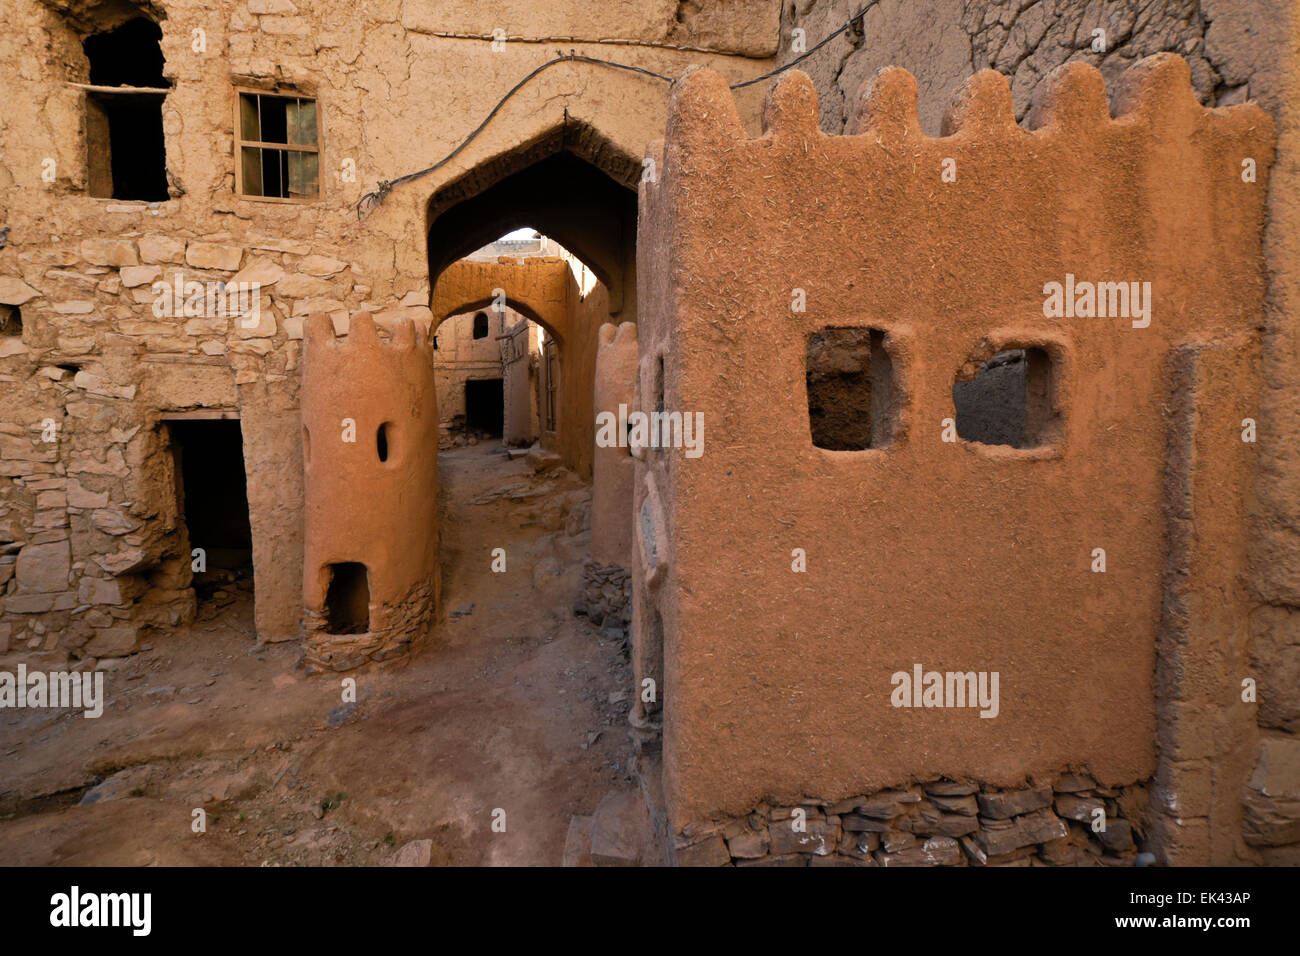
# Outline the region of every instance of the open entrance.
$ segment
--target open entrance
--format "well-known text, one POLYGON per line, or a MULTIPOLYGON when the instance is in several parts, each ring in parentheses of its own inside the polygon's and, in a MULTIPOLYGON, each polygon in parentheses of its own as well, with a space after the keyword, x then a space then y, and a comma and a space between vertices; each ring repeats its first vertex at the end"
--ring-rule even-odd
POLYGON ((369 607, 370 601, 367 569, 364 564, 353 562, 330 564, 326 572, 330 575, 325 604, 327 633, 336 634, 363 634, 369 631, 369 607))
POLYGON ((170 419, 165 424, 176 466, 178 509, 187 534, 196 599, 199 605, 231 603, 235 589, 253 591, 252 539, 246 485, 241 424, 237 418, 221 419, 170 419))
POLYGON ((504 378, 470 380, 465 382, 465 409, 466 429, 469 433, 490 438, 499 438, 503 436, 504 418, 504 378))
POLYGON ((6 336, 21 338, 22 332, 22 320, 20 307, 16 306, 0 305, 0 336, 6 336))

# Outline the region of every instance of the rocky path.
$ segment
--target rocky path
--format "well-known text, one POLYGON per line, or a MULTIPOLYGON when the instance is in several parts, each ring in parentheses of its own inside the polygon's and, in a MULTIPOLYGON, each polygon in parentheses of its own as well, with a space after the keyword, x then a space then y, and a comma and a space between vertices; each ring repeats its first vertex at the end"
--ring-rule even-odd
POLYGON ((107 670, 107 707, 99 720, 57 711, 7 710, 0 719, 0 864, 183 864, 302 865, 413 863, 559 865, 572 816, 592 813, 607 791, 631 787, 626 695, 630 682, 620 630, 572 614, 584 586, 589 489, 563 470, 536 477, 526 459, 512 460, 500 448, 480 444, 440 455, 443 603, 434 638, 405 666, 346 675, 305 677, 294 645, 254 645, 250 595, 245 591, 213 618, 153 639, 148 649, 107 670), (342 677, 357 678, 357 703, 343 703, 342 677), (491 570, 494 548, 505 549, 505 572, 491 570), (207 832, 194 833, 195 809, 203 809, 207 832))

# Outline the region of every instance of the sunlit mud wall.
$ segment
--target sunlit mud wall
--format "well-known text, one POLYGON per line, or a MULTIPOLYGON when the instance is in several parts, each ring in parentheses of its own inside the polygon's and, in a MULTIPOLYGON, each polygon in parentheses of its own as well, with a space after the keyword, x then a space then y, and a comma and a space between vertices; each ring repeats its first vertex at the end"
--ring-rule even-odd
POLYGON ((503 373, 500 335, 520 317, 509 308, 499 311, 489 308, 452 316, 441 323, 433 334, 436 338, 434 351, 441 433, 445 445, 452 432, 465 430, 467 410, 466 381, 501 378, 503 373), (476 331, 483 334, 475 339, 476 331))
MULTIPOLYGON (((1192 96, 1186 62, 1169 54, 1142 61, 1113 90, 1113 119, 1100 73, 1076 63, 1045 81, 1022 129, 1005 78, 984 71, 955 93, 940 139, 920 133, 913 76, 886 69, 853 107, 847 136, 824 136, 812 83, 790 72, 769 93, 762 137, 747 139, 726 85, 708 70, 689 72, 673 96, 658 182, 641 187, 641 407, 653 408, 659 375, 667 409, 705 414, 707 442, 697 460, 667 448, 637 469, 640 540, 636 594, 637 658, 662 639, 663 775, 670 828, 681 854, 760 806, 841 801, 915 781, 969 781, 981 788, 1016 788, 1085 771, 1110 795, 1147 784, 1160 768, 1173 792, 1189 793, 1190 775, 1213 766, 1226 797, 1204 828, 1146 834, 1167 857, 1226 833, 1225 856, 1239 844, 1240 797, 1254 744, 1254 705, 1241 702, 1249 602, 1242 586, 1254 447, 1242 432, 1260 397, 1257 331, 1264 298, 1261 240, 1273 136, 1271 119, 1253 105, 1206 111, 1192 96), (1007 349, 1030 355, 1020 447, 983 445, 957 437, 953 385, 1007 349), (851 451, 813 441, 810 365, 826 332, 848 328, 870 352, 853 402, 870 424, 851 451), (996 706, 898 692, 917 670, 999 678, 996 706), (1136 283, 1133 302, 1083 306, 1079 283, 1136 283), (1052 282, 1072 288, 1070 314, 1052 304, 1052 282)), ((1053 819, 1028 823, 1017 848, 1061 836, 1053 819)))
MULTIPOLYGON (((1250 674, 1257 683, 1259 739, 1246 797, 1244 862, 1300 865, 1300 597, 1300 461, 1293 452, 1300 443, 1300 378, 1295 369, 1300 328, 1291 306, 1300 296, 1300 165, 1286 160, 1300 140, 1300 91, 1296 89, 1300 6, 1291 0, 1179 0, 1153 5, 1111 0, 1083 4, 1070 0, 1045 0, 1027 5, 1016 0, 928 0, 922 3, 879 3, 869 8, 857 27, 835 37, 804 64, 819 91, 820 126, 826 133, 842 133, 861 85, 883 66, 901 66, 916 75, 921 129, 937 135, 950 94, 974 71, 991 67, 1009 78, 1016 118, 1027 117, 1039 85, 1062 63, 1078 60, 1098 67, 1110 85, 1137 60, 1165 50, 1187 58, 1194 95, 1205 106, 1222 107, 1250 101, 1272 112, 1278 126, 1278 159, 1269 180, 1269 219, 1265 232, 1265 262, 1269 285, 1262 322, 1262 368, 1267 384, 1258 407, 1256 494, 1248 583, 1258 603, 1249 644, 1250 674)), ((1181 831, 1207 830, 1214 801, 1236 801, 1235 785, 1216 778, 1200 755, 1178 765, 1194 769, 1194 784, 1174 792, 1162 779, 1153 794, 1153 812, 1174 820, 1181 831)), ((863 6, 853 0, 800 0, 782 5, 781 61, 794 57, 799 37, 823 37, 863 6)), ((1240 849, 1238 836, 1220 832, 1215 844, 1240 849)), ((1183 856, 1185 862, 1209 862, 1210 856, 1183 856)))
POLYGON ((328 316, 314 315, 308 323, 302 382, 303 451, 306 497, 304 594, 307 660, 314 666, 342 670, 399 656, 426 635, 438 596, 436 501, 437 413, 432 351, 421 327, 406 320, 397 321, 390 342, 381 341, 371 317, 364 313, 353 320, 347 337, 336 339, 328 316))
POLYGON ((522 259, 503 257, 494 262, 460 260, 447 267, 436 280, 431 305, 436 322, 444 317, 490 306, 500 296, 511 309, 543 326, 559 344, 559 379, 556 390, 556 430, 543 443, 553 443, 565 466, 587 478, 591 477, 594 442, 593 392, 599 327, 609 320, 609 293, 604 283, 598 281, 584 297, 579 290, 569 263, 559 257, 534 257, 522 259))
POLYGON ((633 489, 635 478, 635 460, 624 434, 620 436, 617 429, 621 405, 625 414, 634 408, 635 387, 638 365, 637 327, 629 322, 617 326, 607 323, 599 329, 599 344, 595 370, 594 400, 596 417, 607 415, 615 424, 602 439, 598 420, 597 445, 594 450, 592 493, 592 558, 604 564, 628 568, 631 564, 633 489))
POLYGON ((506 328, 505 338, 500 342, 500 360, 504 376, 504 425, 503 442, 507 445, 520 447, 529 445, 536 440, 539 428, 537 383, 539 355, 538 326, 525 320, 521 320, 506 328))

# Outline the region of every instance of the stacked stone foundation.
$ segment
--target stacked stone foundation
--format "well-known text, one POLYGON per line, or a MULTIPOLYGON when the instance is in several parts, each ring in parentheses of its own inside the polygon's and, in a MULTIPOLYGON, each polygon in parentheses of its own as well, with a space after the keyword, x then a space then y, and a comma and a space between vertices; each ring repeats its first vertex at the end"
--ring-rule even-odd
POLYGON ((310 636, 304 645, 303 662, 310 674, 330 671, 343 672, 366 665, 402 660, 429 634, 433 625, 434 611, 433 588, 426 583, 413 588, 402 602, 382 607, 383 619, 389 623, 382 630, 360 634, 332 634, 327 632, 326 617, 317 611, 308 611, 305 617, 305 629, 310 636))
POLYGON ((941 779, 834 801, 811 800, 792 806, 761 804, 745 817, 687 825, 675 838, 674 863, 691 866, 1132 866, 1138 862, 1139 843, 1145 833, 1147 794, 1145 784, 1106 788, 1084 773, 1065 773, 1049 783, 1014 789, 995 789, 974 783, 941 779))

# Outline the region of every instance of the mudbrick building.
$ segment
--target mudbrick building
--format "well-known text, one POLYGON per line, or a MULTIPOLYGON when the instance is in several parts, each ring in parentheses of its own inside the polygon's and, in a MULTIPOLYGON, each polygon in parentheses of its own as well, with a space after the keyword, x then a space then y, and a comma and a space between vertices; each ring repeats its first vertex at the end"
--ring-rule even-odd
MULTIPOLYGON (((10 0, 0 54, 12 79, 0 116, 0 652, 7 668, 89 669, 178 642, 219 579, 252 588, 252 647, 298 647, 304 681, 384 674, 436 656, 476 607, 453 596, 468 565, 511 573, 491 527, 447 550, 438 446, 464 453, 468 437, 527 451, 534 471, 591 486, 539 520, 586 544, 589 624, 630 632, 625 727, 635 745, 635 788, 569 832, 596 862, 895 865, 1181 864, 1300 864, 1300 388, 1297 384, 1297 6, 1291 2, 1043 3, 773 1, 471 4, 450 0, 10 0), (525 226, 541 237, 520 259, 504 236, 525 226)), ((533 583, 564 579, 562 549, 536 562, 533 583)))

